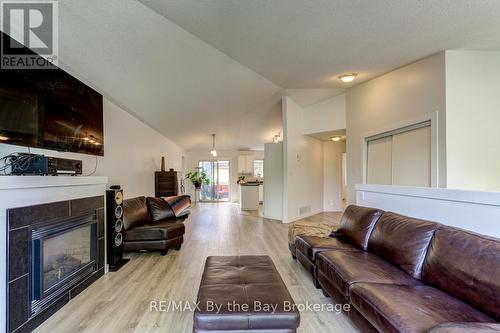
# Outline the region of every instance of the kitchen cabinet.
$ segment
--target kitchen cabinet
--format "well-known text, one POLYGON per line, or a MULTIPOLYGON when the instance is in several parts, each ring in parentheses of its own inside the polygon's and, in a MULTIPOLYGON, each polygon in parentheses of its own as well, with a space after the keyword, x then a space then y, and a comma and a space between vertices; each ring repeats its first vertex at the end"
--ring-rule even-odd
POLYGON ((254 170, 254 165, 253 167, 254 161, 254 157, 251 155, 239 155, 238 158, 238 173, 243 174, 253 174, 254 170))

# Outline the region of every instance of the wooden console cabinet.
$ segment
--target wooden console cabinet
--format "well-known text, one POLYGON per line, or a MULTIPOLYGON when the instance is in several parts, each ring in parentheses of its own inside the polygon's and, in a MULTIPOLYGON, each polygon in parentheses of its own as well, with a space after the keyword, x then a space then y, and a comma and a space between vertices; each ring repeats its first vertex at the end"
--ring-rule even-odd
POLYGON ((167 171, 163 172, 159 171, 155 173, 155 197, 174 196, 178 195, 178 186, 177 171, 167 171))

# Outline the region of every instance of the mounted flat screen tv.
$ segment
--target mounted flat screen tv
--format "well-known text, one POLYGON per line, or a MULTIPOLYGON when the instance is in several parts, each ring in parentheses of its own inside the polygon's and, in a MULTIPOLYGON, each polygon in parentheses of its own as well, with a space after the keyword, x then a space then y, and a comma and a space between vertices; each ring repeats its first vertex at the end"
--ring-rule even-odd
MULTIPOLYGON (((102 95, 54 65, 54 69, 0 69, 0 143, 12 144, 61 151, 104 156, 103 109, 102 95)), ((2 34, 2 38, 10 38, 6 35, 2 34)))

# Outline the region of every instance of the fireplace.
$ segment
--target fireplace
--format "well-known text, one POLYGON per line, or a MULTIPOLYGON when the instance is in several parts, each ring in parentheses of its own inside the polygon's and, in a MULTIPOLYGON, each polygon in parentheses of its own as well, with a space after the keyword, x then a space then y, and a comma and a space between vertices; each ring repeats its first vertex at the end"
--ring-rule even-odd
POLYGON ((98 196, 11 209, 7 211, 8 230, 7 235, 8 254, 7 259, 7 332, 30 332, 80 292, 104 274, 104 196, 98 196))
POLYGON ((94 215, 81 218, 69 219, 61 223, 33 229, 31 245, 32 258, 31 263, 31 307, 32 313, 36 313, 52 300, 85 277, 96 271, 97 267, 96 253, 97 241, 97 221, 94 215))

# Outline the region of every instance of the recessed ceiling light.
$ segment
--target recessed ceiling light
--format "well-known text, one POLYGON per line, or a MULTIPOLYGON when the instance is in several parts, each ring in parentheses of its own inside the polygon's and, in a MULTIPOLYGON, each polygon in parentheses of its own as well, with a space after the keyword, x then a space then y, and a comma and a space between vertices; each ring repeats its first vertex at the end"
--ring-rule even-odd
POLYGON ((349 83, 353 81, 358 75, 357 73, 345 73, 347 74, 343 74, 338 77, 341 81, 345 83, 349 83))

